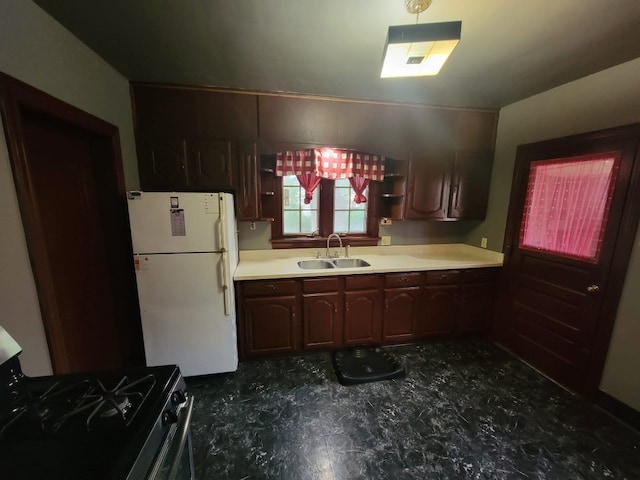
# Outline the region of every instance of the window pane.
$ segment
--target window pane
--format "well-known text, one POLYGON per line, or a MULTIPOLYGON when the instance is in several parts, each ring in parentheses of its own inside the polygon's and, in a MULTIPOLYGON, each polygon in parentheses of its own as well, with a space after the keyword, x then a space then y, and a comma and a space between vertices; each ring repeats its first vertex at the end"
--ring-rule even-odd
POLYGON ((300 232, 309 233, 318 230, 317 221, 317 211, 303 211, 301 217, 301 225, 300 232))
POLYGON ((283 200, 282 204, 283 208, 282 216, 283 220, 283 234, 287 235, 304 234, 310 233, 318 230, 318 201, 319 191, 315 190, 312 201, 308 204, 304 203, 305 190, 300 186, 296 176, 284 176, 283 181, 282 194, 283 200))
MULTIPOLYGON (((347 233, 366 233, 366 222, 367 202, 356 204, 354 200, 355 196, 355 192, 351 186, 349 179, 339 179, 335 181, 334 196, 334 232, 347 233)), ((363 193, 367 198, 368 194, 368 188, 367 187, 363 193)))
POLYGON ((289 175, 287 176, 283 176, 283 185, 290 186, 299 186, 299 183, 296 175, 289 175))
POLYGON ((365 211, 351 211, 349 216, 350 222, 349 231, 352 233, 362 233, 366 232, 365 221, 365 211))
POLYGON ((335 190, 334 205, 334 209, 338 210, 342 210, 349 209, 349 205, 351 197, 352 197, 351 192, 351 188, 340 188, 336 186, 335 190))
POLYGON ((349 232, 349 222, 348 211, 334 211, 334 233, 342 233, 349 232))
POLYGON ((545 251, 596 262, 598 258, 611 200, 615 175, 617 168, 617 157, 582 157, 556 160, 536 161, 531 163, 528 188, 520 234, 520 247, 545 251))
POLYGON ((285 234, 300 233, 300 213, 297 211, 284 211, 283 214, 283 229, 285 234))

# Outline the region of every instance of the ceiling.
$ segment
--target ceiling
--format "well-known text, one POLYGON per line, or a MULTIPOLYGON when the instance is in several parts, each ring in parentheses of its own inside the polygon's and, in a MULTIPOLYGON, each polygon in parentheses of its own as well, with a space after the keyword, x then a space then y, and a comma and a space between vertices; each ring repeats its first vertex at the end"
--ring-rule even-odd
POLYGON ((43 8, 127 78, 136 81, 216 86, 240 89, 471 107, 501 107, 543 91, 640 56, 640 0, 556 0, 536 1, 514 0, 436 0, 419 18, 420 23, 462 20, 462 40, 437 77, 379 79, 383 48, 389 25, 415 24, 417 17, 406 12, 403 0, 199 0, 161 1, 153 0, 34 0, 43 8))

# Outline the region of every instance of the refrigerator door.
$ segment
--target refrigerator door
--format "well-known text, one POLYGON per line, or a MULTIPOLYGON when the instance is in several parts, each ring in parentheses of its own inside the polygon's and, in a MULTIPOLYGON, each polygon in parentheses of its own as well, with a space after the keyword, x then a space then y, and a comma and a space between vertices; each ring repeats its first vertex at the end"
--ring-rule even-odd
POLYGON ((238 250, 237 227, 232 194, 223 193, 219 194, 219 207, 220 215, 218 237, 219 241, 218 245, 222 253, 222 275, 224 298, 224 310, 226 315, 233 315, 233 304, 234 300, 233 291, 233 278, 238 262, 238 250))
POLYGON ((219 250, 219 239, 220 205, 218 193, 139 192, 128 192, 128 202, 133 248, 134 253, 210 252, 219 250))
POLYGON ((236 371, 238 363, 233 288, 227 288, 229 315, 224 314, 225 295, 222 278, 223 263, 222 254, 212 253, 172 254, 136 255, 136 272, 146 356, 148 366, 177 364, 185 376, 209 374, 236 371))

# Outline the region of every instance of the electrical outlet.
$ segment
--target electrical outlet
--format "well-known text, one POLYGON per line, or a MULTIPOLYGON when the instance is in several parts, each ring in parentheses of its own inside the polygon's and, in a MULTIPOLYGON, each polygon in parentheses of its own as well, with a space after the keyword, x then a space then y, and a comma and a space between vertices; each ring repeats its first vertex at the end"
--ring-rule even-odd
POLYGON ((388 218, 381 218, 380 223, 380 225, 392 225, 392 220, 388 218))
POLYGON ((482 237, 481 242, 481 248, 487 248, 487 239, 486 237, 482 237))
POLYGON ((381 245, 386 246, 392 245, 391 244, 391 236, 382 236, 381 239, 381 245))
POLYGON ((256 230, 256 223, 254 222, 250 222, 250 230, 256 230))

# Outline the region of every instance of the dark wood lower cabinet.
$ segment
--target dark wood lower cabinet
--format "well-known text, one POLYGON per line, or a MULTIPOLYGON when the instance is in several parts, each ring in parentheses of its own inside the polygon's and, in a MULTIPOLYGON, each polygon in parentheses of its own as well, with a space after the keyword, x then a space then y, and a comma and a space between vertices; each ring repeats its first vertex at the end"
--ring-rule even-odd
POLYGON ((458 300, 458 284, 446 285, 426 286, 424 290, 424 303, 425 307, 418 324, 418 336, 423 337, 434 335, 450 334, 456 331, 458 300))
POLYGON ((405 341, 409 341, 415 338, 415 328, 420 310, 420 305, 421 291, 420 286, 395 289, 385 289, 384 295, 385 306, 384 304, 383 324, 382 341, 386 343, 393 343, 405 341))
POLYGON ((241 357, 246 357, 275 354, 289 354, 304 350, 333 349, 350 346, 402 343, 442 335, 480 333, 488 330, 491 325, 495 284, 499 268, 403 273, 392 273, 384 275, 359 275, 241 282, 238 286, 239 318, 238 322, 241 357))
POLYGON ((345 292, 345 322, 344 341, 345 345, 360 345, 376 343, 380 341, 381 307, 381 299, 380 290, 368 290, 345 292))
POLYGON ((244 320, 245 342, 245 352, 247 356, 278 353, 292 353, 298 350, 299 341, 298 324, 299 312, 297 296, 273 296, 261 298, 249 298, 244 300, 244 320))
POLYGON ((338 292, 330 293, 307 294, 303 295, 303 348, 307 349, 318 348, 339 348, 342 344, 343 322, 343 314, 342 297, 338 292))
POLYGON ((479 284, 462 285, 460 293, 460 302, 458 328, 460 332, 471 332, 487 330, 491 327, 491 315, 493 311, 495 290, 495 284, 491 283, 479 284))

